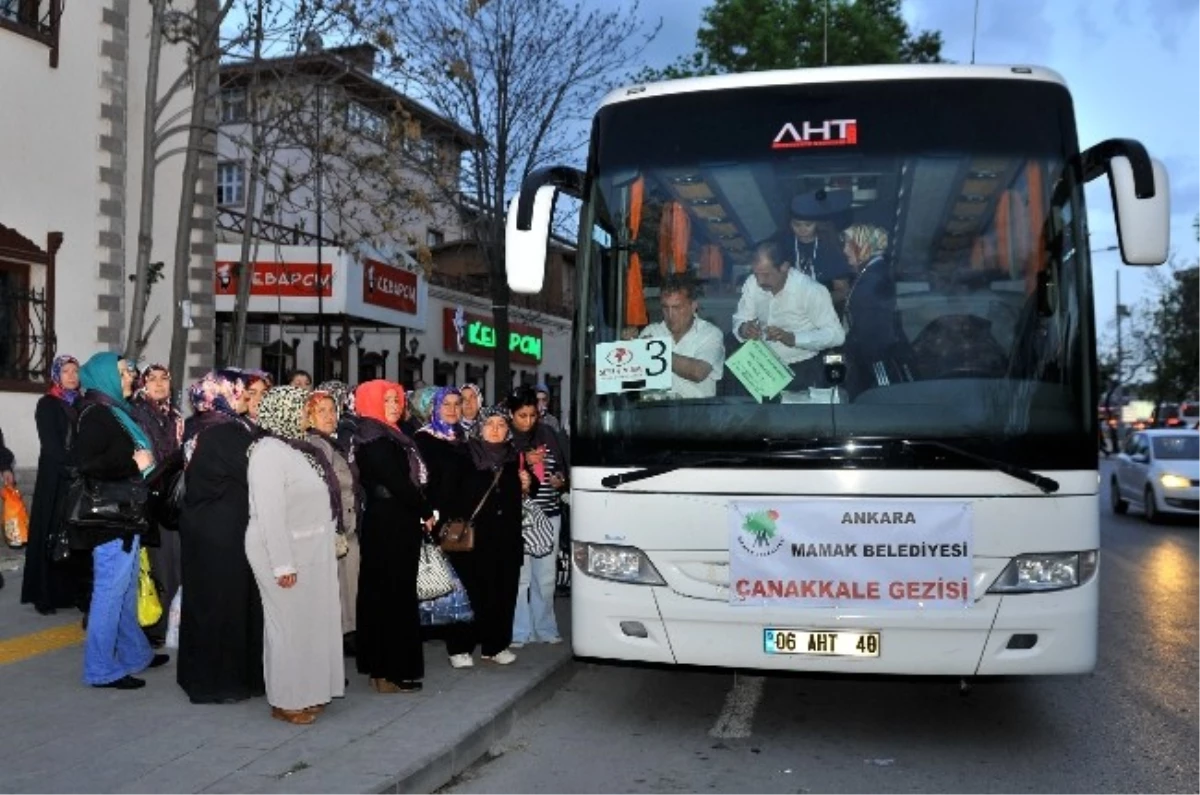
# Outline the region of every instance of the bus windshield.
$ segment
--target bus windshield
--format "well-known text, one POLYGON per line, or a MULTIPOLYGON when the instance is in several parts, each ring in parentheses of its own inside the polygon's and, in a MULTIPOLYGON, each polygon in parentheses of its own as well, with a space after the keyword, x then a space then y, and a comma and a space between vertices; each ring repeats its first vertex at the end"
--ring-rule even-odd
POLYGON ((672 456, 761 452, 784 443, 868 439, 937 439, 1010 464, 1038 469, 1095 468, 1094 338, 1078 150, 1070 96, 1062 85, 1032 80, 938 79, 738 88, 631 99, 602 108, 594 123, 580 241, 574 437, 575 463, 620 466, 671 465, 672 456), (598 383, 613 343, 638 338, 670 343, 671 386, 598 383))

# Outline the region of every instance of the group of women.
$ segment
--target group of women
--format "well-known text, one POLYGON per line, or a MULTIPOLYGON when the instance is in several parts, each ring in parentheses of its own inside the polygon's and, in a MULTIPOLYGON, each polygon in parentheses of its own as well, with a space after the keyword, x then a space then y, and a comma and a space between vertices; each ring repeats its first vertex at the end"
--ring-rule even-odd
POLYGON ((139 628, 136 613, 139 547, 152 545, 152 568, 166 602, 181 588, 177 681, 194 703, 231 703, 266 694, 273 717, 295 724, 312 723, 331 700, 345 693, 344 646, 352 638, 357 669, 379 693, 416 692, 424 675, 424 641, 416 585, 423 544, 434 544, 447 522, 468 521, 474 526, 474 549, 447 553, 470 599, 475 620, 450 626, 444 633, 450 666, 471 667, 478 648, 482 660, 502 666, 516 661, 512 649, 529 642, 560 642, 553 612, 554 558, 531 558, 524 552, 521 527, 524 500, 532 500, 554 517, 565 485, 565 458, 554 431, 541 422, 534 390, 518 390, 501 407, 483 408, 478 387, 423 389, 410 404, 401 385, 378 379, 351 389, 337 381, 315 389, 272 385, 266 373, 229 369, 210 372, 188 390, 193 413, 185 422, 172 403, 170 373, 155 364, 138 373, 115 354, 101 353, 81 365, 69 356, 55 360, 54 385, 37 409, 42 446, 23 599, 44 613, 77 604, 87 610, 84 681, 91 686, 135 689, 146 683, 136 674, 169 661, 153 651, 166 626, 139 628), (175 468, 183 467, 185 489, 176 530, 114 528, 74 533, 72 558, 51 557, 48 540, 62 523, 68 464, 90 478, 117 483, 140 482, 159 492, 175 468))

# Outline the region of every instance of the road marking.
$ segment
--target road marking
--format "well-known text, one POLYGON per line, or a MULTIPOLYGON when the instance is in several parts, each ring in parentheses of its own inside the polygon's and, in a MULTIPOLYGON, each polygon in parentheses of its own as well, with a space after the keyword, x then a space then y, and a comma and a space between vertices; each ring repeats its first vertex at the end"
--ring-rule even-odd
POLYGON ((724 706, 715 724, 708 734, 712 737, 726 739, 746 738, 750 736, 755 712, 763 696, 764 678, 760 676, 747 676, 735 674, 733 686, 726 697, 724 706))
POLYGON ((15 663, 57 650, 80 644, 87 635, 78 623, 72 623, 0 641, 0 665, 15 663))

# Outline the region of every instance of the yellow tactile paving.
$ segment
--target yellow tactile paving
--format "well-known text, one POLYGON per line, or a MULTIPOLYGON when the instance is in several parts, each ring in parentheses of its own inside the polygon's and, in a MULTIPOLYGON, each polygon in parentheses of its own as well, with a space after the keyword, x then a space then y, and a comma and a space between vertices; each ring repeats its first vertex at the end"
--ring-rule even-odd
POLYGON ((84 640, 86 633, 77 622, 0 641, 0 665, 15 663, 46 653, 80 644, 84 640))

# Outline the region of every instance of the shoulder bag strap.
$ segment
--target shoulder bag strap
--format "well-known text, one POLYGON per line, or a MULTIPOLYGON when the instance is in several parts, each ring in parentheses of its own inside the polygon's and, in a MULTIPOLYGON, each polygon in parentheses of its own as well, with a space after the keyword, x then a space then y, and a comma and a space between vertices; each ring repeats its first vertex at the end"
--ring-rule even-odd
POLYGON ((501 471, 497 471, 492 482, 476 507, 468 521, 472 522, 480 511, 500 479, 501 471))

